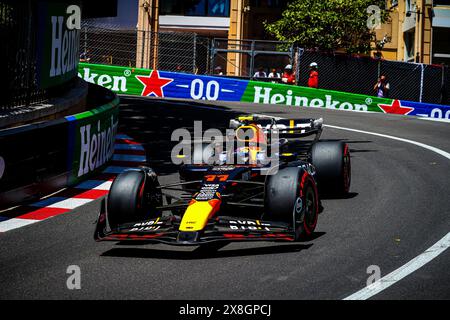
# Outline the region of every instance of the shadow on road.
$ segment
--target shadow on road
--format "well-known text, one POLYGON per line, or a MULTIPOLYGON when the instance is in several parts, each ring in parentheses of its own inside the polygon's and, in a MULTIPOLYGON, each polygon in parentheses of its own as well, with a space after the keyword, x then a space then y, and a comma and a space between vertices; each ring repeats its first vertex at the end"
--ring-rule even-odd
POLYGON ((360 194, 357 192, 350 192, 344 195, 323 194, 322 193, 320 198, 323 200, 338 199, 352 199, 358 196, 360 194))
POLYGON ((194 250, 188 251, 167 250, 146 248, 114 248, 103 253, 102 256, 107 257, 147 258, 152 259, 188 260, 203 259, 220 258, 233 257, 252 256, 274 254, 293 253, 308 249, 312 246, 312 244, 296 243, 292 244, 275 245, 262 247, 237 249, 223 250, 216 251, 207 249, 200 246, 194 250))
POLYGON ((194 121, 202 121, 202 130, 204 131, 210 128, 216 128, 222 130, 228 128, 229 120, 243 114, 224 107, 206 106, 195 102, 171 101, 134 97, 121 97, 121 102, 119 114, 119 132, 127 134, 143 145, 146 151, 147 159, 147 165, 151 167, 160 175, 166 175, 178 172, 178 166, 173 165, 171 161, 171 150, 179 141, 171 141, 172 132, 176 129, 181 128, 187 129, 193 137, 194 121))

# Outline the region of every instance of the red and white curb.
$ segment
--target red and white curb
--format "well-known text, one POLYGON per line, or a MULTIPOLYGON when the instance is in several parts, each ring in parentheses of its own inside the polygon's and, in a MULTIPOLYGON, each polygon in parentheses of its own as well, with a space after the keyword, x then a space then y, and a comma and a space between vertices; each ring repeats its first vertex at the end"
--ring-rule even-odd
POLYGON ((114 153, 109 166, 91 180, 84 181, 73 187, 65 189, 52 196, 26 206, 22 206, 0 213, 0 232, 4 232, 15 229, 47 219, 70 211, 82 205, 104 196, 108 193, 114 178, 120 173, 126 170, 138 167, 146 162, 146 154, 143 146, 132 138, 123 134, 116 135, 114 153))

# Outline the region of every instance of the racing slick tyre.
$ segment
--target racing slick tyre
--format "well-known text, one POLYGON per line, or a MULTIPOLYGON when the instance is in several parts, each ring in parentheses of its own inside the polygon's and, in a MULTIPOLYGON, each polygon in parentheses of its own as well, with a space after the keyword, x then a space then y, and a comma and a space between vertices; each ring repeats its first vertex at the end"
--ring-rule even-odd
POLYGON ((107 199, 107 216, 110 227, 113 231, 121 224, 140 221, 158 216, 160 212, 155 208, 162 205, 162 196, 161 191, 157 188, 159 184, 155 173, 150 168, 144 168, 140 170, 126 171, 118 175, 112 184, 107 199))
POLYGON ((351 165, 349 148, 346 143, 339 141, 320 141, 313 145, 311 152, 311 162, 314 166, 316 170, 316 178, 318 189, 321 194, 329 194, 338 196, 342 196, 348 193, 349 191, 351 180, 351 165))
POLYGON ((266 182, 265 199, 265 209, 264 220, 286 222, 293 225, 295 232, 295 240, 305 240, 311 236, 316 226, 319 212, 319 203, 316 185, 314 179, 305 171, 301 168, 297 167, 288 167, 280 170, 277 174, 268 177, 266 182))

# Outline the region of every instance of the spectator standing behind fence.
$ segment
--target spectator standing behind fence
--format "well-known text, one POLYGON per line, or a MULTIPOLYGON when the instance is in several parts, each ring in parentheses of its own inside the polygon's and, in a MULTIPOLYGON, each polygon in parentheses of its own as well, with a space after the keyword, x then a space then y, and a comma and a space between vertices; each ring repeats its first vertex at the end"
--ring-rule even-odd
POLYGON ((85 62, 89 63, 90 61, 89 53, 89 49, 86 50, 81 53, 80 52, 80 57, 79 61, 81 62, 85 62))
POLYGON ((270 74, 269 72, 268 78, 273 78, 279 80, 277 81, 272 81, 270 82, 275 83, 279 81, 281 77, 280 72, 279 74, 275 68, 272 68, 270 74))
POLYGON ((318 88, 318 84, 319 78, 318 80, 319 75, 318 72, 318 66, 316 62, 312 62, 309 67, 310 68, 308 82, 308 87, 313 88, 318 88))
POLYGON ((255 78, 266 78, 267 76, 266 72, 264 71, 263 67, 259 67, 257 73, 256 71, 254 75, 252 76, 255 78))
POLYGON ((295 84, 295 75, 293 74, 292 65, 288 64, 285 68, 281 80, 283 83, 290 84, 295 84))
POLYGON ((281 74, 278 72, 277 72, 276 68, 272 68, 271 71, 268 76, 270 78, 281 78, 281 74))
POLYGON ((388 98, 389 96, 390 85, 385 75, 381 75, 381 77, 379 77, 377 82, 374 86, 374 91, 376 91, 377 96, 383 98, 388 98))
POLYGON ((222 68, 219 66, 218 66, 213 70, 215 71, 214 74, 217 75, 221 76, 223 75, 222 68))

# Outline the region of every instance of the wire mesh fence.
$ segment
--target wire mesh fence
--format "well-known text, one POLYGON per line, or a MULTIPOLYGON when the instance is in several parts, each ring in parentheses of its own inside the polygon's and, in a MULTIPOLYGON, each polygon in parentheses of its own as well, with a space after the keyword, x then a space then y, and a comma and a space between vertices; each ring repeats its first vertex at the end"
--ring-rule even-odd
POLYGON ((211 67, 214 71, 219 66, 225 75, 230 75, 246 78, 253 79, 257 78, 264 81, 271 71, 274 68, 279 74, 287 64, 291 64, 295 57, 294 47, 285 42, 273 41, 251 40, 236 40, 216 38, 212 40, 211 53, 211 67), (264 73, 266 77, 261 77, 264 73))
POLYGON ((429 103, 444 104, 448 103, 447 98, 450 88, 448 80, 448 68, 438 65, 432 65, 373 59, 369 57, 358 57, 341 54, 324 53, 304 50, 299 58, 300 63, 299 67, 298 84, 306 87, 308 79, 310 63, 314 62, 318 63, 319 77, 319 88, 371 95, 375 95, 374 86, 381 75, 385 75, 390 85, 389 98, 429 103))
POLYGON ((209 68, 208 61, 209 63, 210 41, 208 38, 200 37, 194 33, 160 32, 162 33, 153 33, 152 36, 157 38, 157 63, 158 69, 165 70, 183 72, 188 72, 198 74, 203 74, 208 73, 209 68))
POLYGON ((110 64, 125 66, 135 66, 137 47, 137 35, 135 30, 125 30, 102 27, 100 26, 92 27, 88 24, 83 24, 80 37, 80 49, 81 55, 80 57, 82 61, 87 61, 91 63, 110 64))
POLYGON ((7 110, 14 109, 19 106, 27 106, 33 103, 41 102, 47 100, 47 91, 39 89, 37 82, 37 68, 36 64, 37 56, 36 32, 37 26, 37 5, 35 1, 24 1, 22 2, 1 0, 0 3, 0 37, 3 43, 0 52, 0 62, 5 73, 3 85, 1 87, 1 91, 0 110, 7 110))
POLYGON ((82 26, 80 47, 83 57, 82 61, 87 61, 91 63, 97 63, 123 66, 147 68, 168 71, 187 72, 191 73, 204 74, 209 72, 210 39, 190 32, 153 32, 142 30, 137 30, 121 29, 112 25, 105 26, 101 26, 89 20, 84 20, 82 26))
POLYGON ((255 71, 262 70, 267 76, 273 68, 281 75, 286 64, 292 64, 298 85, 307 86, 310 63, 315 62, 319 65, 319 88, 369 95, 377 95, 373 87, 381 75, 386 75, 390 85, 389 97, 399 99, 431 103, 444 104, 448 103, 447 97, 450 90, 448 68, 440 66, 373 59, 369 57, 359 57, 342 54, 320 52, 295 48, 289 44, 275 41, 235 40, 203 37, 191 32, 150 32, 142 30, 126 30, 111 26, 100 26, 88 20, 83 21, 80 43, 82 58, 92 63, 107 64, 200 74, 218 74, 247 79, 255 79, 265 81, 277 80, 257 76, 255 71))

